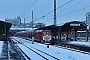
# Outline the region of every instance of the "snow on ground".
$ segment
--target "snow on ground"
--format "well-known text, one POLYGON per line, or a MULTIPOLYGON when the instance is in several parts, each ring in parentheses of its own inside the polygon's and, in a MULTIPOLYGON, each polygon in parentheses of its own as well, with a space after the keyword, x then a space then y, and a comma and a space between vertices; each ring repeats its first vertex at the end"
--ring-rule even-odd
POLYGON ((18 44, 18 45, 28 57, 32 60, 36 60, 36 59, 38 60, 42 60, 44 59, 32 51, 30 50, 26 47, 21 44, 18 44), (39 59, 37 59, 37 58, 38 58, 39 59))
POLYGON ((2 51, 3 41, 0 41, 0 58, 1 56, 2 51))
POLYGON ((69 43, 72 44, 76 44, 88 46, 90 47, 90 42, 83 42, 77 41, 73 41, 69 43))
MULTIPOLYGON (((26 45, 31 48, 35 51, 38 51, 36 49, 40 50, 51 55, 60 59, 61 60, 90 60, 90 55, 86 54, 85 54, 78 52, 73 51, 60 48, 53 46, 49 46, 49 48, 47 48, 47 45, 42 44, 34 42, 34 43, 33 45, 31 41, 27 41, 27 40, 16 37, 10 37, 15 39, 19 41, 20 41, 26 45)), ((32 56, 36 58, 38 60, 39 57, 35 57, 31 52, 26 51, 25 47, 24 47, 20 44, 18 44, 19 47, 23 49, 26 53, 32 57, 32 56), (31 53, 32 55, 33 56, 30 55, 31 53)), ((42 53, 38 52, 41 54, 44 54, 42 53)), ((42 59, 41 58, 41 60, 42 60, 42 59)))

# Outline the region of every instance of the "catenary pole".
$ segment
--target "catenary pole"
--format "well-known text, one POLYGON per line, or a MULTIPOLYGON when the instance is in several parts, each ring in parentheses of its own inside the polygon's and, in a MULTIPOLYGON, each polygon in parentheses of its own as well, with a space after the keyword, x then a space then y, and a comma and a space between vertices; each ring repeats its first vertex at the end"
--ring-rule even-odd
POLYGON ((56 0, 54 0, 54 25, 56 25, 56 0))
POLYGON ((24 19, 24 31, 25 29, 25 17, 24 19))
POLYGON ((33 14, 33 10, 32 13, 32 31, 33 29, 32 33, 33 31, 32 36, 32 44, 34 44, 34 28, 33 30, 34 26, 33 28, 34 23, 33 14))

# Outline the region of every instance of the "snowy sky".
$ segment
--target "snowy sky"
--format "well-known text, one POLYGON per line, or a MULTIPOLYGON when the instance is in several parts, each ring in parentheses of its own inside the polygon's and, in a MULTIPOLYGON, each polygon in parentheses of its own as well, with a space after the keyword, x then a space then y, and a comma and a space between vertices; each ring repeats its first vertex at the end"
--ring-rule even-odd
MULTIPOLYGON (((17 18, 15 17, 20 16, 22 20, 23 23, 24 21, 24 17, 26 22, 31 22, 32 18, 32 10, 34 13, 34 20, 39 18, 40 19, 35 21, 36 23, 39 22, 46 23, 44 24, 49 25, 53 24, 53 12, 47 15, 46 15, 48 13, 52 11, 53 9, 53 4, 54 0, 0 0, 0 20, 5 20, 5 18, 17 18), (41 18, 40 17, 44 16, 45 14, 46 16, 43 18, 41 18)), ((57 9, 57 24, 65 23, 70 21, 75 20, 84 21, 85 19, 85 14, 88 12, 90 12, 90 0, 74 0, 72 1, 68 4, 64 6, 63 7, 62 5, 70 1, 71 0, 56 0, 57 2, 57 8, 59 7, 61 8, 57 9), (61 5, 62 7, 60 7, 61 5)))

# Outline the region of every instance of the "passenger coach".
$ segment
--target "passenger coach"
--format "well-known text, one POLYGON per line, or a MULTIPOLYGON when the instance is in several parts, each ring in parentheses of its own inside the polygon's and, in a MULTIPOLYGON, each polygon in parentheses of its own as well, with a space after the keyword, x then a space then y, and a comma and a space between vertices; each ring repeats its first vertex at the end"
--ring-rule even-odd
POLYGON ((38 41, 42 43, 51 43, 52 42, 51 39, 52 41, 51 36, 52 35, 50 30, 35 30, 37 31, 33 30, 29 30, 31 31, 26 31, 18 32, 17 31, 16 36, 21 37, 31 38, 34 37, 35 41, 38 41))

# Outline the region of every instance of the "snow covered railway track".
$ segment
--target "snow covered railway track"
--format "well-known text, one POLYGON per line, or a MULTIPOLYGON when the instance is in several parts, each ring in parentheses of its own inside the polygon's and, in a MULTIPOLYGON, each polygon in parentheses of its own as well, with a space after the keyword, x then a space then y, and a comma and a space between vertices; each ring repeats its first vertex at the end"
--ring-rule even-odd
POLYGON ((29 47, 23 44, 23 45, 34 52, 42 57, 47 60, 52 58, 52 59, 61 60, 45 52, 44 52, 38 49, 33 47, 29 47), (46 54, 48 56, 48 58, 46 58, 46 54), (38 51, 36 52, 36 50, 38 51), (42 54, 44 54, 42 55, 42 54), (32 49, 31 49, 32 48, 32 49), (34 51, 35 50, 35 51, 34 51), (38 52, 39 52, 39 53, 38 52), (40 54, 41 53, 41 54, 40 54), (44 56, 43 56, 44 55, 44 56))
POLYGON ((14 41, 12 40, 12 41, 17 44, 17 49, 19 49, 26 60, 28 59, 28 60, 35 60, 36 59, 36 57, 38 57, 39 60, 44 60, 44 59, 49 60, 33 50, 31 48, 28 48, 21 42, 16 40, 15 38, 14 41), (35 57, 33 57, 33 54, 35 57), (36 54, 38 54, 36 55, 36 54), (30 53, 30 54, 29 54, 30 53), (38 56, 37 56, 38 55, 38 56), (40 57, 41 56, 41 57, 40 57))
POLYGON ((32 60, 25 54, 27 53, 24 53, 22 49, 17 46, 17 47, 23 56, 24 59, 32 60))
POLYGON ((23 44, 21 45, 23 45, 29 49, 30 50, 37 54, 43 58, 47 60, 49 60, 47 58, 37 52, 30 48, 23 44))
POLYGON ((18 45, 19 46, 19 49, 23 51, 23 53, 28 56, 29 60, 34 60, 35 58, 38 55, 38 57, 37 57, 39 59, 41 60, 44 59, 44 60, 54 59, 54 60, 60 60, 61 59, 55 58, 54 56, 49 55, 48 53, 45 53, 45 52, 41 51, 33 47, 33 48, 29 47, 23 44, 18 45), (35 56, 34 59, 33 58, 31 55, 35 56), (29 54, 27 54, 27 52, 30 53, 30 55, 29 54), (23 47, 21 48, 21 46, 23 47), (25 48, 23 49, 23 48, 25 48), (36 50, 38 50, 36 51, 36 50), (25 50, 24 50, 25 49, 25 50), (27 52, 26 51, 27 51, 27 52), (34 54, 34 55, 33 54, 34 54))
MULTIPOLYGON (((15 40, 18 42, 16 43, 21 43, 19 44, 17 44, 19 49, 22 50, 25 55, 26 55, 28 56, 29 60, 33 60, 32 56, 31 58, 29 58, 30 56, 26 54, 28 53, 25 53, 25 51, 23 51, 24 50, 20 47, 22 46, 29 51, 28 52, 29 54, 32 50, 33 54, 34 52, 36 56, 37 55, 45 60, 53 59, 56 60, 61 60, 47 53, 36 48, 31 46, 30 47, 26 45, 22 42, 16 40, 16 38, 15 40)), ((40 60, 41 60, 41 59, 40 58, 40 60)))
POLYGON ((90 55, 90 52, 82 51, 78 49, 71 48, 70 46, 65 46, 59 45, 55 45, 56 47, 69 50, 79 52, 81 53, 90 55))

